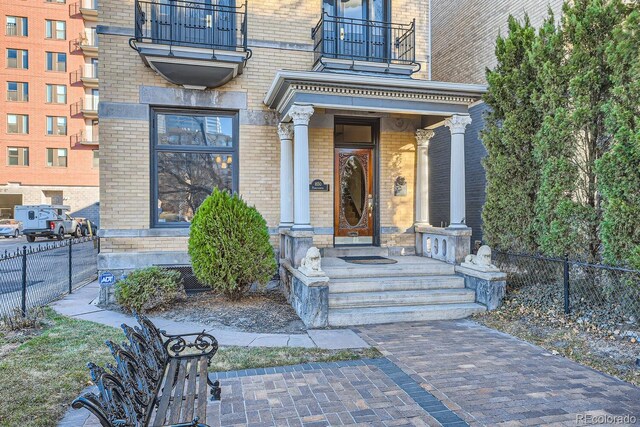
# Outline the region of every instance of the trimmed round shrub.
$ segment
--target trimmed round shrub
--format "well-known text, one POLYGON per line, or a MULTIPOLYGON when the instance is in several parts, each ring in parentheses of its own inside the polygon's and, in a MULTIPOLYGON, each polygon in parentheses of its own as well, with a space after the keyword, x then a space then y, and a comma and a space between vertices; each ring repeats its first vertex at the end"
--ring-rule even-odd
POLYGON ((236 300, 241 298, 254 283, 265 284, 270 280, 276 269, 275 255, 269 239, 269 234, 266 222, 256 208, 248 206, 238 195, 215 189, 212 195, 205 200, 198 209, 191 224, 189 243, 189 250, 194 274, 201 283, 225 294, 229 299, 236 300))
POLYGON ((116 283, 115 288, 115 293, 116 301, 124 308, 129 311, 135 311, 143 313, 164 307, 173 302, 186 299, 186 294, 183 285, 180 272, 163 269, 158 267, 149 267, 131 272, 126 278, 116 283))

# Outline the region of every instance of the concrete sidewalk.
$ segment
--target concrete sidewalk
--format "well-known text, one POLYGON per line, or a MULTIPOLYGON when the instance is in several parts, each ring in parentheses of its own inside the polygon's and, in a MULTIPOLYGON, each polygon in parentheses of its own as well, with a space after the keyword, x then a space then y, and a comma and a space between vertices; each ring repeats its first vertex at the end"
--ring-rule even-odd
MULTIPOLYGON (((309 330, 304 334, 273 334, 255 333, 216 329, 204 324, 192 322, 180 322, 153 316, 149 317, 159 329, 164 330, 171 334, 176 334, 198 332, 203 330, 215 337, 221 346, 268 347, 296 347, 329 349, 333 350, 359 348, 368 348, 368 344, 350 329, 324 330, 309 330)), ((102 309, 91 303, 97 298, 99 291, 99 286, 97 282, 93 282, 60 300, 49 305, 56 311, 63 315, 119 328, 122 323, 132 325, 136 324, 135 319, 131 316, 116 312, 102 309)))

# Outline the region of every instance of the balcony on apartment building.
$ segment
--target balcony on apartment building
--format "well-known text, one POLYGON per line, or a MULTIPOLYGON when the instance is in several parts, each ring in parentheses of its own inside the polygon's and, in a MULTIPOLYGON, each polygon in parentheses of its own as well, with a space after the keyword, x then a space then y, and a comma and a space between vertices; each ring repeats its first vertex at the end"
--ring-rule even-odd
POLYGON ((340 16, 331 16, 326 11, 312 31, 315 58, 313 71, 334 70, 392 74, 398 76, 408 76, 420 70, 420 64, 416 62, 415 45, 415 18, 410 24, 401 24, 340 16))
POLYGON ((97 33, 95 28, 85 28, 80 34, 78 38, 70 41, 70 50, 72 53, 80 51, 87 57, 96 58, 98 57, 98 38, 97 33))
POLYGON ((81 16, 85 21, 94 22, 98 22, 98 0, 79 0, 69 6, 70 10, 70 16, 72 17, 81 16))
POLYGON ((131 45, 140 55, 145 63, 169 82, 191 88, 211 88, 223 85, 242 73, 251 53, 247 46, 247 25, 246 2, 238 7, 233 0, 213 0, 205 4, 179 0, 168 3, 161 0, 135 0, 135 38, 131 40, 131 45))
POLYGON ((79 145, 86 146, 99 146, 99 141, 96 130, 95 135, 90 132, 90 128, 88 128, 88 131, 82 131, 75 135, 71 136, 71 146, 74 147, 79 145))
POLYGON ((76 117, 81 116, 87 119, 97 119, 98 115, 99 95, 92 95, 86 94, 84 98, 78 101, 70 106, 70 113, 72 117, 76 117))
POLYGON ((92 63, 90 64, 85 64, 77 70, 71 73, 71 79, 70 77, 71 84, 82 84, 85 88, 96 89, 98 88, 99 81, 98 80, 98 63, 92 63))

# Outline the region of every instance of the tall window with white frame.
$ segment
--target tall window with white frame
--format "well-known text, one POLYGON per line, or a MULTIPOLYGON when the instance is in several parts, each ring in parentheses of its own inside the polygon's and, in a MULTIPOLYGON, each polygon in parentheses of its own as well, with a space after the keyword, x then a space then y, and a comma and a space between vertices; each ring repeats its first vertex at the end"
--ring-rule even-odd
POLYGON ((238 179, 238 118, 235 112, 176 110, 155 110, 153 114, 153 131, 152 154, 153 167, 152 182, 152 225, 156 227, 188 227, 196 210, 205 199, 216 188, 232 192, 237 191, 238 179))

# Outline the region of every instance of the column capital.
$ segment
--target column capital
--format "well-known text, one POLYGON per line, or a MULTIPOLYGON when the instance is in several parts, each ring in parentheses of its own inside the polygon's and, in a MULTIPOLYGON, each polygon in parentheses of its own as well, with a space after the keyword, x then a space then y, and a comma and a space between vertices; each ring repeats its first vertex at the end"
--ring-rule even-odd
POLYGON ((416 132, 416 137, 417 145, 421 147, 428 147, 430 140, 434 137, 435 133, 433 130, 429 129, 418 129, 416 132))
POLYGON ((453 116, 445 120, 445 126, 449 128, 452 134, 465 134, 465 129, 467 125, 471 124, 472 120, 469 115, 453 115, 453 116))
POLYGON ((279 123, 277 129, 280 140, 292 140, 294 135, 294 128, 292 123, 279 123))
POLYGON ((309 105, 304 105, 294 104, 290 109, 288 114, 293 120, 294 125, 308 125, 310 118, 314 114, 314 110, 313 106, 309 105))

